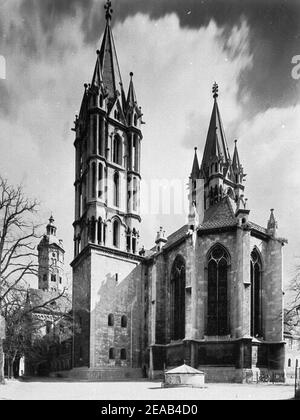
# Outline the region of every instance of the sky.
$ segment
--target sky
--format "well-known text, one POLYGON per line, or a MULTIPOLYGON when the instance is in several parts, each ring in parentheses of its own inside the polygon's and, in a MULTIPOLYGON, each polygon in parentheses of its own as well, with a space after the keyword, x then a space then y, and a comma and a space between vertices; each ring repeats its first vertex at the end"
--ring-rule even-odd
MULTIPOLYGON (((113 0, 113 32, 124 85, 128 87, 130 71, 134 72, 134 82, 138 100, 144 115, 142 157, 141 169, 143 181, 141 243, 147 248, 153 247, 157 230, 162 225, 168 235, 186 223, 187 181, 191 170, 195 145, 201 160, 213 104, 211 89, 215 80, 219 85, 219 105, 229 148, 233 154, 234 139, 238 140, 240 159, 246 173, 245 194, 248 199, 251 220, 266 227, 270 209, 274 207, 279 229, 278 235, 289 240, 284 249, 284 281, 286 286, 293 276, 300 257, 300 109, 300 81, 294 68, 300 55, 300 2, 296 0, 201 0, 113 0), (170 212, 162 207, 159 212, 148 206, 147 191, 156 189, 156 181, 164 179, 166 183, 175 181, 182 186, 179 200, 183 206, 174 205, 170 212)), ((73 258, 74 176, 74 134, 71 129, 83 95, 83 83, 91 81, 96 59, 96 51, 100 46, 105 24, 103 0, 0 0, 0 174, 14 184, 22 184, 27 195, 40 201, 40 221, 45 224, 52 212, 58 228, 58 236, 65 241, 67 272, 72 273, 69 264, 73 258), (5 75, 2 67, 5 59, 5 75)))

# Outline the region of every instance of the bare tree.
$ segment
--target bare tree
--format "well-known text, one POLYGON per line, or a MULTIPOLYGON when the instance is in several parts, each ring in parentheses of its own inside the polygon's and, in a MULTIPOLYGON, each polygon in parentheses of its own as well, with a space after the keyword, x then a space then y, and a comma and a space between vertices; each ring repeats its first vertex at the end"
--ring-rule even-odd
POLYGON ((288 289, 289 295, 290 293, 290 298, 286 305, 284 313, 284 320, 285 328, 290 331, 300 332, 300 266, 296 266, 296 273, 290 282, 288 289))
POLYGON ((4 348, 5 352, 9 378, 14 377, 13 367, 15 362, 22 357, 26 357, 26 363, 37 364, 43 358, 48 357, 47 350, 52 346, 57 346, 59 341, 71 337, 73 323, 70 315, 71 303, 70 298, 65 289, 58 292, 46 292, 30 288, 23 291, 19 289, 10 291, 9 296, 5 305, 4 315, 6 320, 6 337, 4 341, 4 348), (46 329, 49 323, 52 325, 51 334, 46 329), (64 335, 61 332, 63 327, 64 335), (59 324, 59 329, 55 328, 59 324))
MULTIPOLYGON (((35 249, 35 241, 38 237, 38 231, 40 226, 35 221, 38 205, 37 200, 31 200, 24 196, 22 186, 12 187, 8 182, 0 176, 0 315, 8 315, 6 310, 11 303, 10 298, 26 288, 26 284, 32 276, 37 274, 37 257, 35 249)), ((4 383, 3 348, 3 342, 0 338, 0 383, 4 383)))

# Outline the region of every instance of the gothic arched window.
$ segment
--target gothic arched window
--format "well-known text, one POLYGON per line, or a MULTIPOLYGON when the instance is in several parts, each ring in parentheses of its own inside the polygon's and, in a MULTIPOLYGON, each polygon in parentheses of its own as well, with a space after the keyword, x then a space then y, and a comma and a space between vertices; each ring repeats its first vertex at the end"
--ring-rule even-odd
POLYGON ((126 360, 126 349, 122 348, 120 351, 120 359, 122 360, 126 360))
POLYGON ((103 235, 102 234, 102 230, 103 224, 101 216, 99 219, 98 217, 97 232, 98 244, 101 244, 102 242, 103 235))
POLYGON ((135 134, 134 137, 132 145, 132 169, 137 172, 139 171, 139 139, 137 134, 135 134))
POLYGON ((133 181, 133 211, 137 211, 137 180, 134 176, 133 181))
POLYGON ((114 206, 119 207, 120 191, 120 178, 118 173, 117 171, 114 175, 114 206))
POLYGON ((228 188, 227 193, 228 196, 232 199, 234 199, 234 193, 232 189, 230 188, 228 188))
POLYGON ((114 180, 114 206, 119 207, 119 175, 117 171, 114 175, 113 182, 114 180))
POLYGON ((91 242, 95 243, 96 235, 96 221, 94 217, 93 216, 90 222, 90 238, 91 242))
POLYGON ((128 227, 126 234, 127 251, 127 252, 131 252, 131 231, 128 227))
POLYGON ((210 187, 209 194, 209 204, 212 205, 213 205, 214 201, 213 194, 213 189, 214 188, 210 187))
POLYGON ((218 200, 219 190, 217 185, 215 185, 214 190, 214 202, 218 202, 218 200))
POLYGON ((185 261, 181 256, 177 256, 173 264, 171 272, 171 279, 170 283, 171 289, 171 339, 174 340, 185 339, 185 261))
POLYGON ((119 239, 120 231, 119 233, 120 227, 119 229, 119 224, 118 220, 115 220, 113 223, 113 246, 118 247, 119 247, 119 239))
POLYGON ((137 237, 137 232, 136 234, 135 230, 133 230, 132 243, 132 253, 136 253, 137 237))
POLYGON ((94 116, 93 121, 93 154, 96 154, 97 152, 97 137, 98 121, 98 116, 94 116))
POLYGON ((114 136, 113 145, 113 162, 119 165, 122 165, 122 144, 120 136, 116 135, 114 136))
POLYGON ((96 194, 96 164, 94 161, 92 164, 92 190, 91 194, 92 198, 95 198, 96 194))
POLYGON ((208 289, 207 322, 207 335, 216 336, 228 335, 228 325, 227 290, 227 283, 229 260, 229 256, 226 250, 221 246, 217 244, 210 252, 208 256, 208 289))
POLYGON ((99 162, 98 169, 98 198, 102 198, 103 194, 103 165, 100 163, 99 162))
POLYGON ((250 265, 251 287, 251 334, 253 337, 262 336, 262 330, 261 326, 262 324, 261 307, 261 274, 262 266, 260 257, 258 252, 255 248, 251 253, 250 265))
POLYGON ((109 359, 115 359, 115 349, 114 348, 110 348, 109 351, 109 359))

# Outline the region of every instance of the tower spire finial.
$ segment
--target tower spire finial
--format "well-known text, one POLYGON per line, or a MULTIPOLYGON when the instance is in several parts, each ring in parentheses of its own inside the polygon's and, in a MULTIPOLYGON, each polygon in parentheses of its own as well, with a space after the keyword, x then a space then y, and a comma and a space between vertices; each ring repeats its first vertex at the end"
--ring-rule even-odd
POLYGON ((111 8, 112 4, 110 0, 107 0, 106 4, 105 4, 104 8, 106 11, 105 17, 108 23, 110 22, 108 21, 110 21, 112 17, 113 9, 111 8))
POLYGON ((213 96, 213 97, 215 100, 218 96, 218 93, 219 87, 217 83, 215 81, 212 88, 213 96))

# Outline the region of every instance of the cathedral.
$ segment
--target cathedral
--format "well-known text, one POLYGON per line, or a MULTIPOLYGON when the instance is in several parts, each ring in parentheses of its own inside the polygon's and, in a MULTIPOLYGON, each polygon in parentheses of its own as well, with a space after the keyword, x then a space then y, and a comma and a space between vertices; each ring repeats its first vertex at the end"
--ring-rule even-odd
POLYGON ((189 180, 189 222, 168 237, 162 229, 158 232, 154 246, 150 251, 140 247, 140 209, 141 155, 143 115, 135 91, 132 72, 128 89, 123 85, 111 24, 112 18, 111 1, 106 1, 106 25, 101 46, 97 53, 95 69, 90 84, 85 84, 80 111, 75 120, 75 183, 74 258, 71 264, 73 271, 73 312, 80 329, 74 337, 72 363, 74 376, 89 379, 112 379, 144 377, 160 378, 165 370, 185 363, 204 372, 207 381, 242 382, 266 378, 276 381, 284 381, 282 250, 286 240, 277 236, 277 223, 272 209, 266 228, 253 223, 244 193, 245 176, 236 141, 231 159, 218 106, 218 84, 213 84, 212 111, 201 161, 196 148, 189 180))

